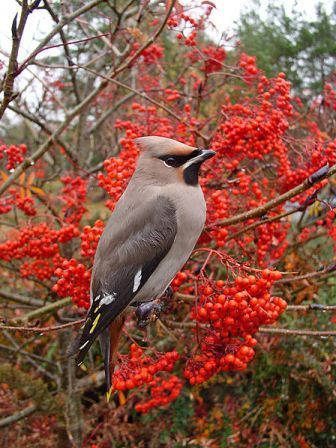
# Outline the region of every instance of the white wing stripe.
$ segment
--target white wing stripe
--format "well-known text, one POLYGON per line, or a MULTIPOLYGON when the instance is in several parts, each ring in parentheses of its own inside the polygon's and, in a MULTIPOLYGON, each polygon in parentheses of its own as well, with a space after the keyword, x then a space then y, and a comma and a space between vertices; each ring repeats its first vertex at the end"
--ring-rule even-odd
POLYGON ((142 269, 140 268, 136 274, 134 278, 133 292, 136 292, 139 288, 141 282, 142 276, 142 269))
POLYGON ((82 350, 89 342, 89 340, 87 340, 84 344, 80 346, 79 350, 82 350))

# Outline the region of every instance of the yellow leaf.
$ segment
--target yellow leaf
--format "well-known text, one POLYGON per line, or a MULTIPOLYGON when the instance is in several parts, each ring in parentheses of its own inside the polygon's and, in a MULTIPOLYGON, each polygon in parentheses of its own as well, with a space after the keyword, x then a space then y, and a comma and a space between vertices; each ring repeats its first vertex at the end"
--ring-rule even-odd
POLYGON ((33 187, 30 187, 30 190, 35 193, 41 196, 45 196, 46 194, 41 188, 35 187, 31 186, 33 187))
POLYGON ((19 177, 19 182, 20 184, 24 184, 25 178, 25 173, 22 173, 19 177))
POLYGON ((0 174, 1 172, 1 176, 5 182, 8 178, 8 176, 5 172, 1 171, 0 174))
POLYGON ((318 216, 320 211, 322 211, 322 207, 321 203, 320 203, 316 201, 316 202, 309 207, 308 211, 308 215, 311 216, 318 216))
POLYGON ((31 185, 33 182, 35 178, 35 173, 33 172, 31 172, 28 177, 27 180, 27 185, 31 185))
POLYGON ((113 391, 113 387, 112 385, 107 393, 106 391, 106 399, 109 404, 109 402, 113 391))

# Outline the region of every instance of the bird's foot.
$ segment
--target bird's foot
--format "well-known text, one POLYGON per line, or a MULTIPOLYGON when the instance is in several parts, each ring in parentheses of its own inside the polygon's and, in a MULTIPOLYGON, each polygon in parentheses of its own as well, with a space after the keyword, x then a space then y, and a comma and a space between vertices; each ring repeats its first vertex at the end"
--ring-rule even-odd
POLYGON ((157 320, 163 308, 162 304, 157 301, 158 300, 154 300, 152 301, 146 302, 139 304, 139 305, 136 310, 135 313, 138 319, 138 325, 141 329, 142 328, 146 327, 150 322, 153 322, 157 320))
POLYGON ((137 307, 135 313, 137 317, 138 321, 138 327, 143 328, 147 326, 151 322, 156 321, 159 317, 162 311, 164 310, 166 301, 170 300, 173 294, 173 289, 169 286, 161 297, 157 299, 137 304, 137 307))

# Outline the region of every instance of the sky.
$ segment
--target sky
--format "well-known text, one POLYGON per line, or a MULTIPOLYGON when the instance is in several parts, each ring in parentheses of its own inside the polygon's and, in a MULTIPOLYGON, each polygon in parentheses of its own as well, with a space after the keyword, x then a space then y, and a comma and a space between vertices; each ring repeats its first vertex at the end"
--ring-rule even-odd
MULTIPOLYGON (((216 4, 216 10, 212 16, 212 20, 218 31, 219 32, 232 32, 232 27, 234 23, 239 17, 240 13, 251 5, 251 0, 212 0, 212 3, 216 4)), ((48 30, 52 27, 52 23, 47 13, 43 11, 36 11, 28 18, 28 25, 25 30, 24 39, 20 56, 21 58, 35 47, 34 40, 41 33, 48 30)), ((10 48, 11 25, 16 12, 20 9, 15 0, 0 0, 1 4, 0 25, 0 49, 8 52, 10 48)), ((283 5, 289 14, 295 4, 295 8, 305 12, 306 16, 310 18, 314 17, 315 5, 319 2, 316 0, 287 0, 279 1, 275 3, 283 5)), ((320 0, 327 10, 331 10, 333 0, 320 0)), ((260 14, 262 15, 268 0, 261 0, 260 14)), ((0 60, 4 58, 0 54, 0 60)))

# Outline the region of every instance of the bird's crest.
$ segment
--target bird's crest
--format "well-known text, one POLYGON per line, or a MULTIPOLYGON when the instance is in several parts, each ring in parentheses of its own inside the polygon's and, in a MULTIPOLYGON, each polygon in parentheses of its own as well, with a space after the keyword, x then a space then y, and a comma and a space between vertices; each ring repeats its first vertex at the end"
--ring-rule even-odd
POLYGON ((181 155, 186 155, 195 150, 195 147, 192 147, 185 144, 172 139, 167 138, 158 136, 147 136, 145 137, 140 137, 135 139, 135 141, 139 146, 142 151, 151 154, 149 155, 160 156, 168 154, 181 155))

